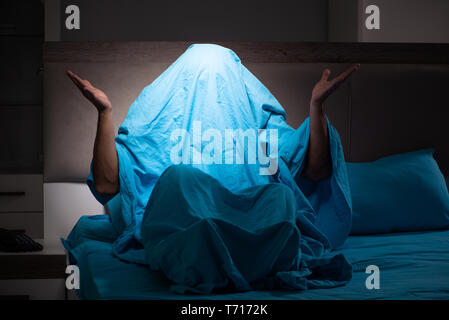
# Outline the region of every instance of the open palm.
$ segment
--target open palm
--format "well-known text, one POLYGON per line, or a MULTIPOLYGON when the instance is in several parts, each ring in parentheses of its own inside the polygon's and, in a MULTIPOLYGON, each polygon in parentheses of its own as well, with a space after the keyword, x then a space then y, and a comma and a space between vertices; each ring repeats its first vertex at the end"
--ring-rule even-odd
POLYGON ((329 81, 328 79, 330 75, 331 71, 329 69, 325 69, 320 80, 313 89, 312 94, 311 103, 319 105, 323 104, 327 97, 333 93, 348 77, 360 67, 360 64, 356 64, 351 67, 333 79, 329 81))
POLYGON ((71 71, 67 69, 67 74, 69 77, 79 89, 84 96, 97 108, 99 112, 106 110, 111 110, 112 106, 110 101, 106 94, 102 91, 94 87, 88 80, 82 79, 71 71))

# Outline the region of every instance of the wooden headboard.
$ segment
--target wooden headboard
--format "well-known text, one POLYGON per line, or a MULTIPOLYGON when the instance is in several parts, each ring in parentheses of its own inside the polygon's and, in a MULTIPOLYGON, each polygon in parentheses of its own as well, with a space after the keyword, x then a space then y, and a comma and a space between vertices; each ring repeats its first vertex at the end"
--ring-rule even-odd
MULTIPOLYGON (((430 147, 436 148, 436 158, 443 172, 449 175, 449 144, 446 121, 449 117, 449 104, 446 91, 449 83, 449 45, 416 44, 334 43, 226 42, 220 44, 234 50, 240 57, 244 65, 262 81, 286 109, 288 122, 293 126, 298 127, 307 115, 311 89, 324 68, 330 68, 335 75, 354 62, 362 62, 362 68, 330 98, 326 106, 328 117, 340 133, 347 161, 370 161, 386 155, 430 147)), ((149 84, 188 48, 191 42, 50 42, 45 44, 44 53, 44 182, 84 181, 87 176, 92 153, 97 117, 95 109, 82 97, 63 72, 69 68, 78 73, 106 92, 114 105, 113 119, 117 129, 125 117, 129 106, 145 86, 149 84)))

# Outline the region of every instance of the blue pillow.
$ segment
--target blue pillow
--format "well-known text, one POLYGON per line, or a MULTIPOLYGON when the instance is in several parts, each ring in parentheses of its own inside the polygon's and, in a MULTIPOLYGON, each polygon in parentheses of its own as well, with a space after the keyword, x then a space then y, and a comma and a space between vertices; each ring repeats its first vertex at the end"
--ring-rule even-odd
POLYGON ((434 149, 426 149, 417 151, 385 157, 373 162, 355 163, 347 163, 348 172, 353 208, 353 222, 351 234, 369 234, 444 229, 449 228, 449 195, 445 180, 433 156, 434 149))

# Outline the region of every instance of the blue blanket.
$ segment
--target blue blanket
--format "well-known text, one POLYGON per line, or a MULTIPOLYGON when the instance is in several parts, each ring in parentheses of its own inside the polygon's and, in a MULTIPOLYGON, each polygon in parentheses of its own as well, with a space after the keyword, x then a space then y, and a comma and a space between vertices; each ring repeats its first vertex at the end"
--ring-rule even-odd
POLYGON ((353 267, 353 278, 345 285, 340 287, 309 290, 266 290, 205 294, 188 293, 181 295, 168 290, 172 283, 158 271, 153 271, 144 265, 126 263, 113 255, 111 242, 115 239, 116 235, 108 216, 82 216, 70 238, 77 244, 77 262, 81 270, 81 282, 78 294, 81 299, 210 299, 228 300, 235 299, 241 300, 264 299, 274 300, 281 299, 301 300, 306 299, 445 299, 449 299, 449 247, 444 245, 449 237, 449 231, 416 232, 361 236, 350 236, 336 252, 343 253, 353 267), (380 270, 380 289, 367 290, 365 284, 369 274, 364 272, 369 265, 377 265, 380 270))
MULTIPOLYGON (((333 172, 331 177, 318 183, 313 183, 301 177, 308 145, 309 133, 308 119, 296 130, 287 125, 283 108, 268 90, 243 66, 235 53, 223 47, 205 44, 192 46, 150 85, 145 88, 130 108, 127 117, 119 129, 116 141, 119 164, 121 212, 110 217, 117 236, 113 244, 113 253, 122 260, 147 265, 156 270, 160 270, 176 284, 172 289, 176 291, 210 292, 216 290, 230 290, 239 291, 268 288, 302 289, 343 285, 351 276, 351 267, 342 255, 332 256, 331 251, 345 242, 351 226, 351 203, 345 164, 338 133, 328 121, 333 172)), ((96 192, 92 171, 87 182, 95 197, 104 204, 112 198, 96 192)), ((78 244, 70 236, 65 245, 75 253, 78 244)))

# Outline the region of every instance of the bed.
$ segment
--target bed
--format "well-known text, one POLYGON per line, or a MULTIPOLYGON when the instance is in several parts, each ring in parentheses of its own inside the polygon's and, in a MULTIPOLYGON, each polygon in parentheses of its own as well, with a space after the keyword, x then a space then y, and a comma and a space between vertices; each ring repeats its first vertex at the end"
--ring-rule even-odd
MULTIPOLYGON (((81 282, 83 290, 79 292, 81 298, 86 299, 235 299, 243 300, 248 299, 292 299, 296 300, 307 299, 356 299, 449 299, 449 230, 445 231, 417 232, 362 236, 351 236, 338 252, 343 252, 353 266, 353 276, 351 281, 344 286, 334 288, 292 292, 293 291, 254 291, 239 293, 204 295, 192 294, 182 295, 170 292, 171 282, 159 272, 151 270, 145 266, 124 262, 113 256, 111 242, 97 240, 86 237, 78 263, 84 267, 81 282), (370 265, 377 265, 380 270, 380 289, 367 289, 365 282, 368 276, 365 269, 370 265)), ((98 217, 106 224, 110 223, 106 215, 98 217)))
MULTIPOLYGON (((307 116, 308 93, 323 68, 330 67, 336 74, 356 58, 365 63, 363 70, 347 83, 328 103, 328 115, 339 132, 347 161, 356 162, 371 161, 383 156, 431 147, 436 149, 435 157, 444 175, 449 174, 449 141, 444 134, 448 112, 444 86, 449 80, 449 65, 446 58, 434 60, 419 60, 419 55, 409 55, 417 59, 401 63, 402 53, 412 49, 407 47, 337 46, 334 51, 327 45, 285 44, 230 43, 224 44, 237 52, 248 67, 273 93, 287 111, 289 124, 297 127, 307 116), (393 55, 378 56, 372 53, 391 50, 393 55), (399 108, 391 106, 406 106, 408 113, 399 108)), ((110 223, 108 215, 98 215, 102 209, 87 192, 84 182, 88 174, 95 131, 95 111, 71 89, 72 84, 65 80, 64 69, 73 68, 110 94, 111 98, 118 107, 113 115, 116 128, 123 121, 127 108, 143 87, 159 75, 190 44, 185 42, 161 43, 125 43, 47 43, 45 48, 44 111, 44 166, 45 238, 65 238, 79 217, 89 212, 107 230, 110 223), (129 79, 130 84, 116 89, 122 77, 129 79), (67 182, 81 187, 65 189, 67 182), (70 199, 76 199, 76 208, 72 206, 70 199)), ((112 254, 112 244, 107 233, 89 233, 81 236, 82 247, 76 259, 83 271, 80 298, 87 299, 365 299, 449 299, 449 230, 439 230, 350 236, 340 250, 353 265, 353 278, 347 285, 335 288, 304 291, 253 291, 242 293, 207 295, 180 295, 169 291, 170 281, 158 272, 151 271, 145 266, 121 261, 112 254), (365 282, 369 275, 365 270, 371 264, 380 268, 380 289, 367 289, 365 282)))

